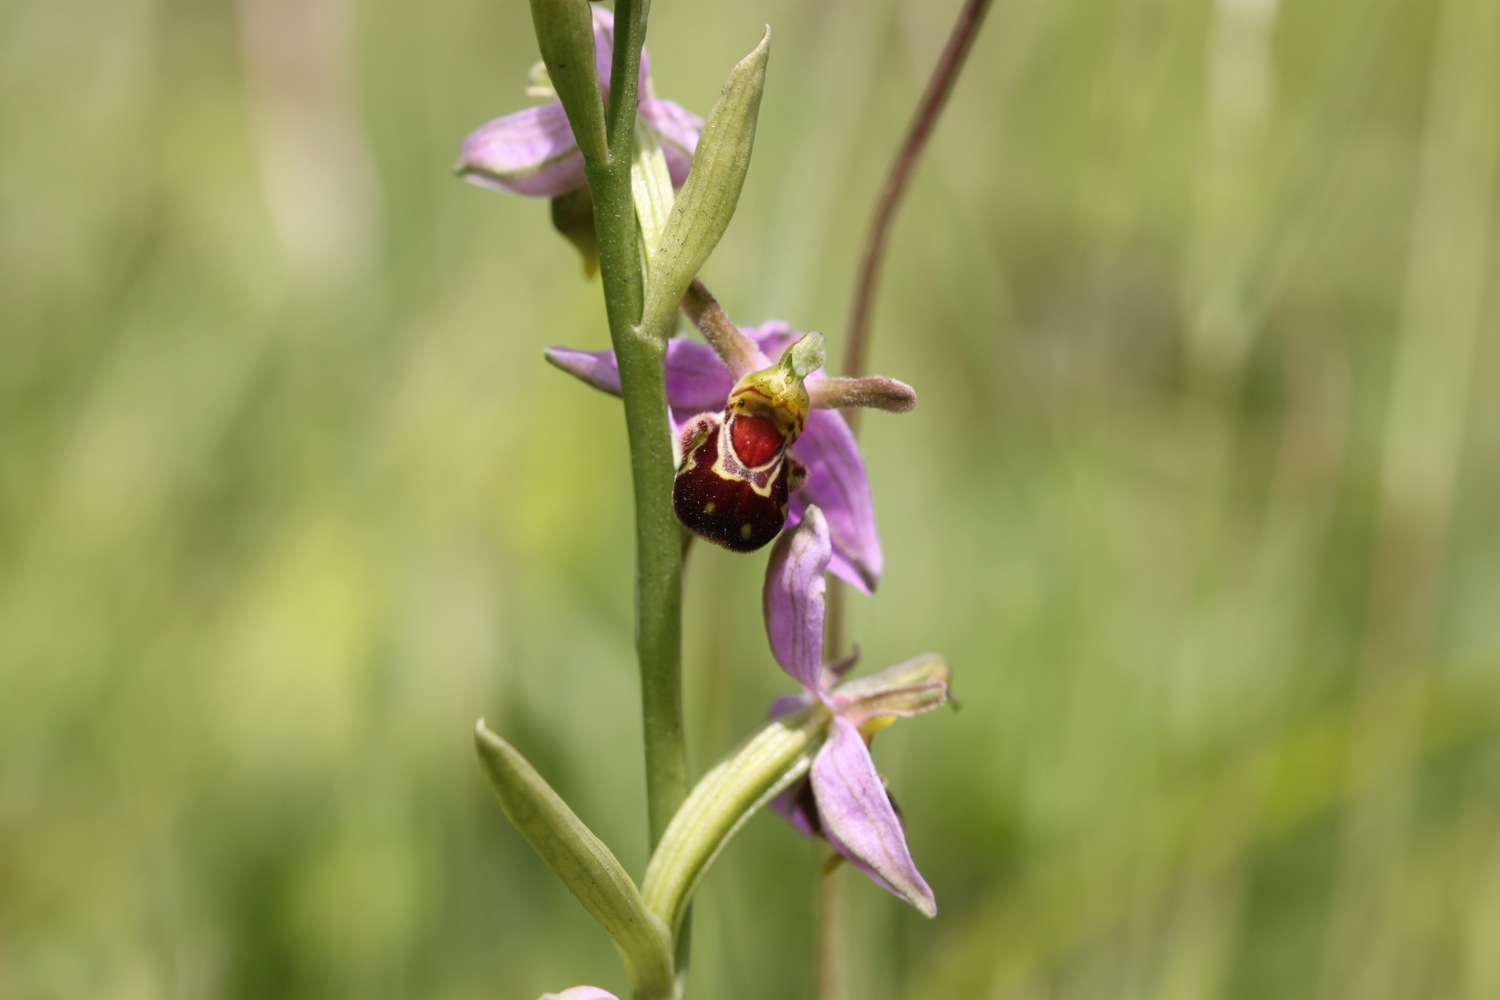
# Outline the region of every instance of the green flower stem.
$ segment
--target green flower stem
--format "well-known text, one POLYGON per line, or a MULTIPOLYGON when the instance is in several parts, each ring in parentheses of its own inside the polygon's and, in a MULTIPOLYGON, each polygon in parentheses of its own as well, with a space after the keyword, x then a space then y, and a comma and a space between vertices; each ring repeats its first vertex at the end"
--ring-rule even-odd
POLYGON ((682 711, 680 658, 682 538, 670 504, 674 470, 664 377, 665 342, 637 336, 643 301, 638 228, 631 180, 640 52, 644 41, 649 0, 618 0, 615 6, 615 49, 608 114, 608 159, 586 161, 586 171, 592 192, 608 323, 619 366, 631 461, 637 529, 636 634, 641 681, 650 840, 654 848, 687 793, 687 769, 682 711))

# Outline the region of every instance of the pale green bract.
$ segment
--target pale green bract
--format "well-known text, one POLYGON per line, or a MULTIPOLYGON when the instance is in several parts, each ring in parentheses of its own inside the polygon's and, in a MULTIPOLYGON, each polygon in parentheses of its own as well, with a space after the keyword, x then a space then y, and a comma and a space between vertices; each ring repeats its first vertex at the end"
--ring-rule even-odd
POLYGON ((635 884, 607 846, 578 817, 514 747, 489 730, 481 719, 475 727, 476 747, 487 774, 508 818, 543 860, 614 939, 634 987, 642 997, 669 998, 675 995, 675 973, 670 935, 664 923, 647 909, 635 884))
MULTIPOLYGON (((607 159, 607 142, 603 102, 599 83, 595 74, 593 13, 587 0, 531 0, 531 11, 547 80, 562 102, 578 145, 588 160, 607 159), (591 58, 580 58, 578 54, 588 54, 591 58)), ((537 74, 533 69, 531 83, 535 84, 537 74)))
POLYGON ((678 197, 646 277, 645 298, 639 333, 651 339, 663 340, 687 289, 724 234, 732 219, 750 162, 769 53, 769 26, 760 44, 731 71, 701 133, 689 175, 678 197))

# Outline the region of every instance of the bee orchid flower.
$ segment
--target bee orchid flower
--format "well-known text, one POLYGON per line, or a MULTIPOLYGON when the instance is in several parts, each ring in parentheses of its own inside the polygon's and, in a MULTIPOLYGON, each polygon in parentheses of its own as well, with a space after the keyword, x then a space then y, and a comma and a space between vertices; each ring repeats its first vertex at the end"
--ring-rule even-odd
MULTIPOLYGON (((915 405, 915 392, 906 384, 885 377, 837 378, 823 374, 823 335, 803 334, 779 320, 748 328, 734 326, 702 286, 695 284, 685 306, 709 343, 674 337, 667 341, 665 378, 667 398, 682 450, 674 490, 674 508, 684 525, 699 536, 737 551, 755 550, 772 540, 784 525, 797 525, 810 505, 821 507, 832 544, 831 572, 867 594, 879 584, 883 561, 869 480, 856 440, 838 408, 855 405, 902 413, 915 405)), ((554 347, 545 354, 551 363, 597 388, 618 395, 621 387, 614 352, 590 352, 554 347)))

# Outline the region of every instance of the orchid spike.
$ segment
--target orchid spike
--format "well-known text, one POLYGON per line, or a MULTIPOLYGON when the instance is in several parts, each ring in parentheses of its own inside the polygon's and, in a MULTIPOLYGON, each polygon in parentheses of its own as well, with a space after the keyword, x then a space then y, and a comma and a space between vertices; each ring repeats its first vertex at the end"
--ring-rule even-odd
MULTIPOLYGON (((727 547, 746 550, 766 544, 784 524, 795 526, 811 504, 822 508, 832 542, 831 572, 862 591, 871 593, 879 583, 883 561, 867 473, 855 439, 837 406, 871 406, 901 413, 915 405, 915 391, 897 380, 829 378, 820 371, 822 336, 804 336, 780 320, 742 329, 732 324, 700 284, 695 284, 685 306, 710 344, 679 338, 667 340, 665 380, 673 422, 684 445, 673 504, 686 526, 727 547), (705 529, 702 514, 711 502, 710 519, 724 511, 737 515, 718 522, 729 527, 715 535, 705 529), (753 544, 736 544, 735 534, 749 522, 753 544), (688 503, 696 504, 698 518, 683 515, 688 503)), ((621 387, 614 352, 586 352, 557 347, 547 350, 548 361, 593 386, 618 395, 621 387)))
POLYGON ((772 651, 781 667, 803 686, 803 694, 780 699, 772 706, 772 717, 820 704, 832 714, 829 736, 813 760, 809 776, 780 795, 771 805, 806 835, 824 836, 843 856, 879 884, 930 917, 937 913, 934 895, 911 859, 902 824, 875 768, 868 745, 874 733, 898 718, 928 711, 946 702, 949 672, 942 658, 930 654, 866 677, 844 682, 843 675, 853 666, 853 658, 832 665, 824 665, 825 574, 832 552, 828 526, 818 507, 809 506, 799 526, 779 539, 769 560, 763 598, 766 625, 772 651))
MULTIPOLYGON (((455 170, 462 178, 474 184, 533 197, 558 198, 585 186, 584 158, 561 102, 554 101, 492 120, 466 137, 455 170)), ((676 103, 650 96, 649 61, 643 49, 640 66, 642 98, 637 113, 659 136, 674 186, 684 184, 703 124, 701 119, 676 103)), ((592 8, 596 65, 602 94, 607 98, 614 47, 613 15, 596 4, 592 8)), ((543 74, 533 70, 526 93, 549 96, 553 93, 543 74)))

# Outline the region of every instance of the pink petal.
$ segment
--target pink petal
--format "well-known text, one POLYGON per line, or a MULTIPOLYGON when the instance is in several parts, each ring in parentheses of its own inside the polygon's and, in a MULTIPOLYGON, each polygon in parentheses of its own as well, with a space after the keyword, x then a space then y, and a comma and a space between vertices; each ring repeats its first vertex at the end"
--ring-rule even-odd
POLYGON ((555 366, 596 388, 617 396, 621 393, 618 367, 613 351, 580 351, 560 346, 548 348, 545 352, 546 359, 555 366))
POLYGON ((805 429, 790 451, 808 467, 806 484, 792 499, 788 525, 797 523, 810 503, 822 508, 833 547, 830 571, 860 590, 870 594, 877 586, 883 566, 883 556, 876 528, 871 489, 857 443, 841 415, 832 410, 812 410, 805 429))
POLYGON ((763 608, 770 645, 779 664, 811 694, 821 697, 820 678, 822 667, 826 584, 823 575, 829 563, 831 552, 827 526, 817 507, 809 507, 797 530, 783 533, 776 542, 768 563, 763 594, 763 608))
POLYGON ((821 828, 816 805, 808 778, 803 778, 778 795, 769 803, 769 807, 784 818, 806 837, 817 837, 821 835, 821 828))
POLYGON ((577 189, 585 183, 583 156, 578 148, 561 103, 553 102, 524 110, 490 121, 469 135, 464 141, 456 170, 464 179, 476 184, 529 196, 552 198, 577 189))
POLYGON ((774 720, 804 709, 814 703, 812 698, 805 694, 781 696, 774 700, 768 712, 768 718, 774 720))
POLYGON ((910 903, 929 918, 936 915, 935 897, 911 858, 901 826, 860 733, 851 722, 835 716, 829 739, 813 762, 810 778, 823 831, 830 843, 881 886, 910 903))
MULTIPOLYGON (((596 63, 596 70, 602 94, 607 98, 610 88, 614 43, 614 24, 612 12, 595 3, 592 7, 596 63)), ((644 95, 649 74, 649 58, 643 46, 639 70, 639 93, 644 95)))
POLYGON ((683 338, 673 338, 668 341, 665 366, 666 389, 670 405, 676 410, 695 413, 722 411, 735 381, 722 361, 708 344, 683 338))
MULTIPOLYGON (((665 366, 665 376, 668 399, 679 425, 695 414, 722 410, 733 383, 732 377, 712 349, 701 342, 673 337, 668 342, 665 366)), ((621 394, 618 368, 613 351, 588 352, 553 346, 545 352, 548 361, 594 387, 615 395, 621 394)))
POLYGON ((759 326, 741 328, 742 332, 754 341, 763 354, 771 361, 779 359, 784 350, 806 334, 796 330, 789 324, 780 320, 768 320, 759 326))
POLYGON ((564 990, 560 993, 552 993, 544 994, 541 1000, 619 1000, 616 996, 600 988, 589 986, 579 986, 564 990))
POLYGON ((680 187, 685 183, 703 126, 703 120, 675 102, 654 98, 640 101, 638 111, 659 135, 674 187, 680 187))

